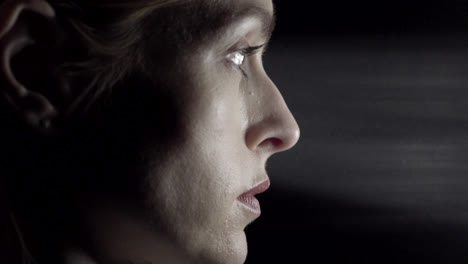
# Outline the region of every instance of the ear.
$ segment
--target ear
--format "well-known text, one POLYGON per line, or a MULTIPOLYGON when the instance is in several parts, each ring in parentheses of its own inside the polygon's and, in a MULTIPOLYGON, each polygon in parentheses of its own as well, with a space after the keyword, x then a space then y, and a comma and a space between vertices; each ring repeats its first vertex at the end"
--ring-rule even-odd
POLYGON ((52 45, 55 32, 54 32, 55 12, 46 0, 6 0, 0 6, 0 93, 4 96, 9 107, 22 121, 33 128, 43 132, 51 130, 51 122, 57 114, 57 108, 52 102, 53 95, 57 93, 49 78, 52 74, 51 60, 53 51, 52 45))

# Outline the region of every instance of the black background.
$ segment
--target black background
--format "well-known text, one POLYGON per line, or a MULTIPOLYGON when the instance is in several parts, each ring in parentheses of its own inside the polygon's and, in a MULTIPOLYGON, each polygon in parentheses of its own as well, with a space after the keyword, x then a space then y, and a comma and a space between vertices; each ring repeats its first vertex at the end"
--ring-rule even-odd
POLYGON ((375 1, 365 0, 345 1, 339 0, 285 1, 276 0, 277 28, 271 45, 265 56, 265 67, 281 91, 301 127, 301 139, 294 149, 274 156, 267 165, 272 184, 268 192, 259 196, 262 206, 262 216, 246 229, 250 248, 247 263, 468 263, 468 147, 468 2, 460 0, 438 1, 375 1))
POLYGON ((397 34, 408 33, 440 33, 466 32, 468 5, 465 0, 429 0, 425 1, 405 0, 382 1, 362 0, 347 1, 343 0, 329 0, 293 1, 274 1, 278 18, 276 37, 291 36, 332 35, 387 34, 392 32, 397 34))

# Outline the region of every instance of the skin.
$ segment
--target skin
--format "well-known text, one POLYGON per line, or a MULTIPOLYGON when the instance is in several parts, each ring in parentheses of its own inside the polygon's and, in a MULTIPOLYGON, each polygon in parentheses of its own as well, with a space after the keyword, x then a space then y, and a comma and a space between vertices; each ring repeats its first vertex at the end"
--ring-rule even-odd
MULTIPOLYGON (((82 227, 94 254, 76 247, 64 252, 67 263, 123 263, 128 260, 137 263, 157 262, 165 259, 175 263, 186 263, 187 259, 202 263, 243 263, 247 255, 247 243, 244 228, 259 216, 238 200, 239 196, 268 179, 265 166, 269 156, 293 147, 299 139, 299 128, 277 88, 265 72, 262 63, 263 47, 251 56, 246 56, 242 65, 238 66, 226 56, 250 46, 265 45, 270 38, 265 29, 265 20, 255 12, 251 14, 224 27, 217 37, 206 41, 171 66, 179 79, 182 75, 185 81, 166 90, 149 85, 138 88, 145 100, 138 101, 139 106, 129 112, 122 113, 117 106, 112 115, 122 117, 102 139, 118 147, 123 141, 130 151, 126 156, 138 155, 139 163, 123 165, 109 157, 109 164, 115 164, 111 176, 124 178, 136 186, 128 196, 120 197, 117 184, 111 182, 99 188, 99 192, 86 198, 74 198, 74 204, 83 220, 82 227), (167 111, 170 111, 171 126, 167 126, 167 111), (161 127, 169 127, 167 133, 161 133, 161 127), (156 102, 165 101, 164 108, 156 102)), ((232 11, 259 10, 271 18, 274 12, 271 0, 236 0, 232 11)), ((94 172, 94 176, 99 177, 99 172, 94 172)), ((170 83, 176 82, 169 78, 170 83)))

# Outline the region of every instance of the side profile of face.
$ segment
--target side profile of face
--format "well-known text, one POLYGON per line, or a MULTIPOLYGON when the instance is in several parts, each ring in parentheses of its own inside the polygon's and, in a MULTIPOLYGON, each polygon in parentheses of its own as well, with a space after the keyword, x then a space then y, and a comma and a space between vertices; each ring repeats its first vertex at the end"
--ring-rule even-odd
MULTIPOLYGON (((167 80, 167 88, 135 85, 127 89, 144 89, 144 100, 139 101, 137 106, 116 110, 116 116, 125 111, 125 116, 145 121, 128 124, 125 118, 119 119, 121 128, 113 130, 117 152, 121 142, 138 154, 138 164, 133 170, 118 162, 109 161, 115 166, 114 174, 105 176, 110 181, 96 189, 112 189, 115 184, 113 178, 126 178, 124 182, 137 186, 137 198, 106 196, 107 190, 81 204, 80 210, 86 223, 96 256, 104 263, 119 263, 123 260, 130 260, 134 263, 144 263, 158 260, 158 254, 153 250, 161 241, 161 237, 168 239, 176 252, 182 252, 202 263, 243 263, 247 255, 247 241, 244 231, 246 226, 260 216, 260 207, 253 195, 268 189, 269 180, 266 170, 266 162, 271 155, 292 148, 299 139, 299 128, 277 88, 265 72, 262 63, 262 57, 273 28, 274 18, 274 8, 271 0, 237 0, 231 1, 230 18, 223 27, 192 50, 185 51, 172 66, 168 64, 167 69, 172 77, 167 80), (161 133, 161 127, 167 128, 168 133, 161 133), (160 121, 169 119, 170 125, 160 121), (125 169, 118 175, 120 166, 125 169)), ((150 72, 148 76, 159 74, 150 72)))
POLYGON ((264 71, 262 63, 262 54, 268 41, 273 21, 274 12, 271 0, 238 0, 234 6, 233 13, 239 14, 220 31, 220 36, 202 44, 177 66, 186 73, 187 82, 180 86, 171 88, 176 111, 177 131, 170 145, 162 151, 149 151, 143 179, 146 187, 144 196, 148 216, 185 250, 198 259, 210 260, 216 263, 243 263, 247 254, 247 245, 244 228, 261 214, 259 209, 252 203, 242 199, 251 190, 257 187, 257 192, 264 190, 270 182, 265 169, 267 160, 272 154, 291 148, 298 140, 299 128, 277 88, 264 71), (251 51, 251 47, 258 47, 251 51))
POLYGON ((251 54, 245 54, 243 49, 265 45, 268 40, 268 24, 272 23, 273 11, 271 0, 244 0, 237 3, 236 8, 250 10, 249 15, 229 25, 224 34, 218 41, 204 45, 194 57, 190 58, 191 86, 184 89, 191 89, 191 95, 182 99, 179 106, 183 108, 181 141, 150 172, 148 176, 149 189, 148 198, 158 214, 166 216, 167 230, 172 230, 184 242, 186 247, 196 254, 225 263, 242 263, 248 253, 244 228, 261 214, 255 207, 239 199, 244 194, 256 187, 266 184, 269 180, 265 170, 266 161, 274 153, 288 149, 298 141, 299 129, 278 90, 264 71, 262 63, 263 46, 251 54))

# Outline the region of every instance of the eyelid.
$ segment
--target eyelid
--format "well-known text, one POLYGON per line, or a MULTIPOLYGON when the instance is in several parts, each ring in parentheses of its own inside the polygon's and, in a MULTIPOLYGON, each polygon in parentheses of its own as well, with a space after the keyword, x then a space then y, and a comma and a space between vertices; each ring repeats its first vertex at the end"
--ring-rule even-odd
MULTIPOLYGON (((245 57, 249 57, 259 52, 265 45, 266 44, 261 44, 263 45, 253 46, 249 46, 244 48, 232 50, 226 55, 226 59, 227 58, 232 61, 234 59, 238 59, 237 55, 240 54, 240 55, 245 57)), ((240 62, 239 65, 242 65, 245 60, 245 58, 242 58, 241 64, 240 62)))
POLYGON ((256 46, 252 46, 247 43, 247 41, 243 41, 240 43, 235 44, 237 45, 232 46, 226 50, 224 51, 226 52, 225 55, 228 55, 236 52, 240 52, 245 55, 248 56, 252 55, 258 52, 261 48, 265 48, 267 45, 266 43, 256 46))
MULTIPOLYGON (((226 58, 238 68, 241 72, 244 77, 247 78, 248 76, 246 72, 242 67, 247 58, 258 53, 261 49, 265 47, 266 43, 261 45, 255 46, 247 46, 249 47, 239 49, 231 50, 227 56, 226 54, 226 58)), ((264 53, 264 48, 263 50, 264 53)))
POLYGON ((266 44, 260 44, 262 45, 255 46, 251 46, 244 48, 240 50, 243 54, 247 56, 251 56, 255 54, 261 50, 265 45, 266 44))

